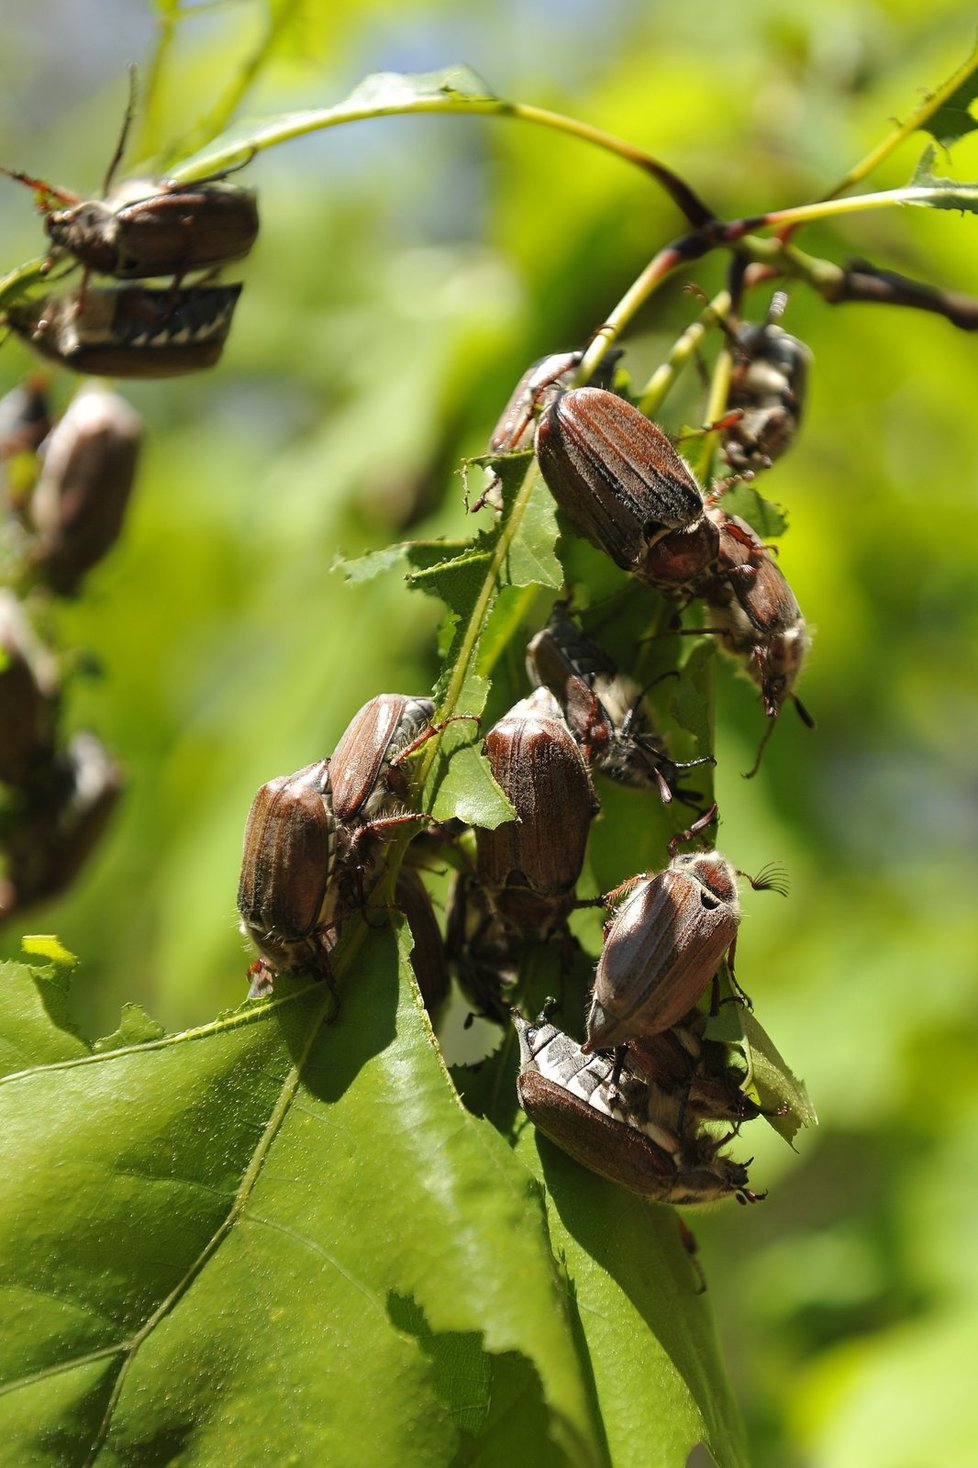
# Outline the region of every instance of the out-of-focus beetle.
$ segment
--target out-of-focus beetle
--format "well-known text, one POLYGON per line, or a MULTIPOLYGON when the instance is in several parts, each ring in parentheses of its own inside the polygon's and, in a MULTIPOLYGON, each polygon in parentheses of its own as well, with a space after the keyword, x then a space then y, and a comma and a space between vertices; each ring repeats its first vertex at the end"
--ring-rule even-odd
POLYGON ((252 191, 218 181, 227 175, 186 184, 168 180, 133 179, 113 188, 113 179, 123 157, 135 109, 136 77, 134 68, 130 73, 130 95, 120 135, 108 168, 101 200, 90 200, 17 170, 0 170, 35 191, 55 253, 67 252, 88 269, 123 280, 168 276, 180 278, 192 271, 217 268, 247 255, 258 233, 257 203, 252 191))
POLYGON ((0 400, 0 462, 20 454, 35 452, 51 431, 52 421, 48 390, 48 376, 44 373, 33 373, 3 396, 0 400))
POLYGON ((52 295, 8 307, 5 319, 13 331, 42 355, 74 371, 125 378, 154 378, 188 373, 215 365, 222 352, 242 286, 190 286, 166 290, 137 287, 103 290, 89 287, 82 292, 52 295))
POLYGON ((54 754, 59 696, 59 681, 56 660, 34 633, 22 606, 13 592, 0 588, 0 781, 15 785, 22 785, 34 770, 50 762, 54 754))
POLYGON ((0 917, 4 918, 64 891, 73 881, 100 840, 123 787, 120 769, 94 734, 80 732, 73 735, 65 752, 54 757, 46 780, 31 792, 25 817, 16 824, 5 842, 6 874, 0 882, 0 917))
POLYGON ((119 536, 134 480, 143 431, 142 419, 122 397, 94 384, 78 392, 43 447, 43 465, 29 503, 28 516, 37 537, 29 556, 31 567, 60 595, 74 592, 87 571, 105 555, 119 536))
POLYGON ((533 1025, 514 1015, 520 1046, 520 1068, 516 1087, 520 1104, 539 1131, 586 1168, 647 1198, 668 1204, 693 1205, 733 1195, 746 1204, 762 1197, 748 1188, 748 1168, 720 1153, 725 1140, 689 1124, 675 1129, 657 1116, 662 1097, 651 1097, 649 1084, 606 1057, 589 1055, 542 1017, 533 1025))
POLYGON ((670 760, 644 706, 644 694, 636 682, 619 671, 611 658, 592 640, 586 636, 561 602, 553 609, 546 629, 535 635, 527 647, 527 671, 532 682, 549 689, 558 702, 566 722, 590 764, 612 780, 640 789, 656 788, 665 804, 676 794, 678 771, 716 762, 709 756, 678 764, 670 760))
POLYGON ((506 926, 525 937, 543 939, 562 930, 574 902, 574 889, 582 868, 590 824, 597 807, 587 767, 578 746, 563 721, 559 706, 548 689, 540 688, 512 708, 486 735, 485 750, 493 775, 516 810, 516 819, 502 824, 494 830, 477 829, 477 878, 486 891, 493 910, 506 926))
POLYGON ((737 359, 732 374, 728 405, 741 415, 726 427, 722 437, 723 453, 734 472, 766 469, 789 448, 799 428, 812 354, 809 347, 774 323, 783 311, 787 298, 784 292, 776 292, 767 319, 761 323, 743 323, 732 336, 737 359))

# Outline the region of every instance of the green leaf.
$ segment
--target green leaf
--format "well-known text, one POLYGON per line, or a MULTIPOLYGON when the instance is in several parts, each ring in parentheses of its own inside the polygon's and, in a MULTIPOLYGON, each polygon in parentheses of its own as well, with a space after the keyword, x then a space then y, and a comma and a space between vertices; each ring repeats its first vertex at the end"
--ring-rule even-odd
POLYGON ((600 1410, 609 1461, 616 1468, 647 1468, 651 1464, 683 1465, 696 1442, 705 1441, 720 1466, 747 1464, 741 1425, 716 1348, 712 1315, 700 1279, 682 1244, 676 1215, 587 1172, 526 1124, 519 1135, 518 1153, 545 1183, 548 1220, 555 1256, 562 1266, 568 1306, 592 1371, 592 1389, 600 1410))
POLYGON ((0 1076, 7 1076, 37 1064, 52 1064, 86 1055, 89 1048, 74 1028, 69 1017, 70 972, 64 967, 32 968, 17 963, 0 964, 0 1005, 4 1021, 0 1029, 0 1076))
POLYGON ((431 73, 413 74, 385 72, 368 75, 345 99, 332 107, 280 114, 260 121, 244 120, 231 126, 196 155, 183 161, 170 175, 180 182, 201 178, 239 163, 254 153, 302 135, 336 125, 375 117, 416 112, 503 112, 505 105, 478 75, 465 64, 456 64, 431 73))
POLYGON ((333 568, 342 572, 346 580, 352 584, 361 584, 389 574, 395 569, 402 568, 406 576, 409 563, 408 556, 409 546, 404 543, 399 543, 359 557, 348 559, 341 555, 334 560, 333 568))
POLYGON ((918 206, 974 213, 978 212, 978 182, 961 182, 935 175, 932 170, 937 152, 930 144, 925 150, 910 181, 909 187, 915 193, 904 198, 904 202, 918 206))
MULTIPOLYGON (((538 1187, 495 1130, 461 1110, 389 933, 369 933, 360 951, 348 953, 349 983, 335 1024, 329 996, 316 986, 282 985, 282 995, 192 1032, 101 1054, 82 1053, 22 1070, 3 1084, 5 1165, 18 1182, 0 1204, 5 1314, 0 1417, 11 1462, 61 1464, 69 1443, 76 1460, 213 1462, 213 1443, 232 1444, 236 1463, 307 1461, 431 1466, 452 1461, 461 1437, 487 1419, 492 1358, 513 1356, 524 1383, 538 1381, 558 1461, 586 1465, 605 1462, 574 1328, 553 1265, 538 1187)), ((3 1003, 0 1030, 24 1038, 21 1015, 3 1003)), ((63 1040, 52 1032, 42 1049, 55 1053, 63 1040)))

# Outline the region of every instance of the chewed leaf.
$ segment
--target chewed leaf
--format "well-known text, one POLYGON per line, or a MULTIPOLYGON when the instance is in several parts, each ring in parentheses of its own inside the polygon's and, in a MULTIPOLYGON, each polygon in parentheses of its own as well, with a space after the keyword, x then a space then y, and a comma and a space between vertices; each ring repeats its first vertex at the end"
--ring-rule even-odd
POLYGON ((906 195, 904 202, 918 206, 966 212, 978 213, 978 182, 963 182, 935 175, 932 171, 937 152, 931 145, 924 152, 910 181, 909 191, 899 191, 906 195))
POLYGON ((169 173, 173 179, 182 182, 202 178, 247 159, 249 155, 299 136, 336 125, 374 117, 415 112, 464 111, 467 103, 480 113, 505 106, 482 79, 466 64, 456 64, 435 72, 416 74, 385 72, 369 75, 342 101, 330 107, 279 114, 263 120, 241 120, 169 173))
POLYGON ((129 1046, 149 1043, 161 1039, 165 1033, 165 1027, 159 1022, 152 1019, 141 1006, 130 1001, 123 1006, 119 1026, 115 1032, 96 1041, 92 1050, 97 1053, 120 1049, 129 1046))
POLYGON ((339 556, 334 560, 332 569, 341 571, 347 580, 353 584, 367 582, 387 574, 399 568, 405 576, 409 570, 408 545, 401 543, 351 559, 339 556))
POLYGON ((32 934, 22 936, 21 946, 24 953, 34 958, 47 959, 56 970, 64 969, 70 974, 78 964, 78 958, 66 948, 56 936, 51 934, 32 934))

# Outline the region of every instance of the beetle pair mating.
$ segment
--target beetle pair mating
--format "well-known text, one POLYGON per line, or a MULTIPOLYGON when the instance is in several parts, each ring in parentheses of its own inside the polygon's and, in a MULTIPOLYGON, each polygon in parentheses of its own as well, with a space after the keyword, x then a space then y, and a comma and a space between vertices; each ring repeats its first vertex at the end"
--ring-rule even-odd
MULTIPOLYGON (((735 868, 716 851, 677 855, 674 837, 666 870, 634 879, 633 890, 609 923, 596 973, 583 1046, 540 1021, 535 1028, 514 1017, 522 1048, 517 1088, 521 1105, 542 1133, 590 1169, 646 1196, 672 1203, 697 1203, 732 1193, 744 1202, 758 1197, 747 1189, 747 1168, 719 1154, 743 1122, 759 1115, 759 1108, 741 1088, 746 1076, 728 1061, 725 1047, 703 1038, 703 1016, 696 1008, 726 957, 731 971, 740 913, 735 868), (733 1129, 720 1137, 702 1128, 705 1122, 731 1122, 733 1129)), ((754 888, 784 890, 776 874, 748 878, 754 888)), ((712 812, 682 836, 689 836, 716 812, 712 812)))
POLYGON ((247 255, 258 234, 258 213, 254 192, 221 181, 224 175, 191 184, 140 179, 113 188, 113 178, 124 151, 133 111, 131 96, 120 139, 106 177, 103 200, 89 200, 18 171, 2 170, 37 193, 51 247, 47 268, 67 255, 85 269, 77 291, 16 304, 7 310, 8 326, 44 355, 79 372, 153 378, 211 367, 221 354, 241 288, 206 282, 184 285, 184 277, 199 272, 211 273, 247 255), (129 286, 119 289, 91 288, 88 276, 93 272, 123 281, 173 277, 170 287, 129 286))
POLYGON ((739 1126, 753 1104, 739 1089, 736 1070, 713 1054, 709 1063, 719 1070, 706 1104, 701 1104, 696 1083, 699 1057, 694 1063, 684 1095, 662 1084, 663 1074, 639 1059, 627 1065, 600 1054, 589 1054, 541 1015, 533 1026, 514 1014, 520 1047, 517 1093, 521 1105, 539 1131, 588 1169, 645 1197, 673 1205, 695 1205, 732 1195, 745 1204, 764 1196, 749 1190, 747 1167, 722 1153, 736 1131, 716 1136, 701 1123, 725 1119, 712 1093, 724 1093, 732 1118, 739 1126))
POLYGON ((351 721, 331 756, 263 784, 253 801, 246 828, 238 899, 243 931, 260 951, 256 984, 264 988, 270 973, 308 971, 320 977, 330 976, 329 955, 344 921, 364 902, 384 837, 402 825, 428 819, 423 813, 405 811, 402 804, 409 790, 403 763, 446 724, 431 722, 435 704, 428 698, 386 694, 370 700, 351 721))

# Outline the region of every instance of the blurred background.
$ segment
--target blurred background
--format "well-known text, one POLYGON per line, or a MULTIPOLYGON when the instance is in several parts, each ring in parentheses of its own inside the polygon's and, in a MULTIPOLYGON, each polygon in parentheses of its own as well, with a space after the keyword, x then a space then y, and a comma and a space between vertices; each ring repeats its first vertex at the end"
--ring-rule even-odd
MULTIPOLYGON (((261 193, 263 227, 221 368, 197 379, 126 385, 151 434, 123 541, 57 616, 63 645, 84 648, 100 673, 77 675, 69 691, 70 726, 96 730, 125 765, 129 789, 105 842, 70 895, 30 915, 27 930, 56 933, 82 960, 75 991, 79 1020, 94 1033, 114 1029, 120 1003, 135 998, 172 1028, 200 1023, 243 998, 248 957, 236 927, 235 897, 243 822, 257 785, 326 753, 359 705, 378 690, 426 691, 436 674, 437 606, 392 577, 351 588, 332 562, 409 536, 468 535, 458 464, 481 449, 516 378, 535 356, 583 343, 661 243, 681 232, 676 211, 637 171, 573 140, 498 119, 418 118, 377 120, 316 134, 258 157, 246 177, 261 193)), ((975 342, 936 316, 865 306, 828 307, 798 287, 784 324, 810 344, 816 359, 801 438, 760 487, 791 516, 780 561, 817 633, 802 692, 819 725, 810 735, 788 710, 756 781, 743 783, 762 720, 748 685, 722 667, 718 695, 718 788, 727 854, 748 871, 776 859, 791 872, 790 901, 749 897, 737 965, 767 1029, 809 1089, 822 1123, 791 1151, 773 1134, 757 1137, 753 1178, 771 1190, 763 1209, 721 1209, 696 1221, 712 1299, 759 1468, 913 1468, 978 1462, 967 1383, 978 1342, 975 1178, 978 1174, 978 905, 974 898, 978 726, 975 342)), ((972 9, 935 0, 925 9, 902 0, 665 6, 622 0, 595 6, 504 1, 487 8, 400 0, 134 7, 128 0, 39 0, 6 19, 0 67, 1 162, 95 195, 116 140, 131 59, 160 78, 133 144, 137 156, 180 148, 253 56, 261 58, 240 117, 336 103, 369 71, 426 71, 464 60, 499 94, 563 111, 629 139, 677 169, 722 216, 741 216, 822 194, 963 60, 975 38, 972 9)), ((852 256, 978 295, 974 218, 905 208, 854 216, 804 232, 803 248, 837 261, 852 256)), ((720 288, 721 261, 704 261, 653 301, 625 345, 639 382, 699 309, 679 287, 720 288)), ((0 272, 38 253, 42 234, 27 192, 1 180, 0 272)), ((868 183, 873 189, 906 182, 926 142, 915 136, 868 183)), ((669 429, 702 415, 702 388, 693 373, 662 416, 669 429)), ((13 339, 0 352, 0 390, 13 386, 33 363, 13 339)), ((974 133, 936 171, 978 178, 974 133)), ((0 956, 19 953, 19 932, 6 931, 0 956)), ((63 404, 74 386, 63 373, 54 388, 63 404)))

